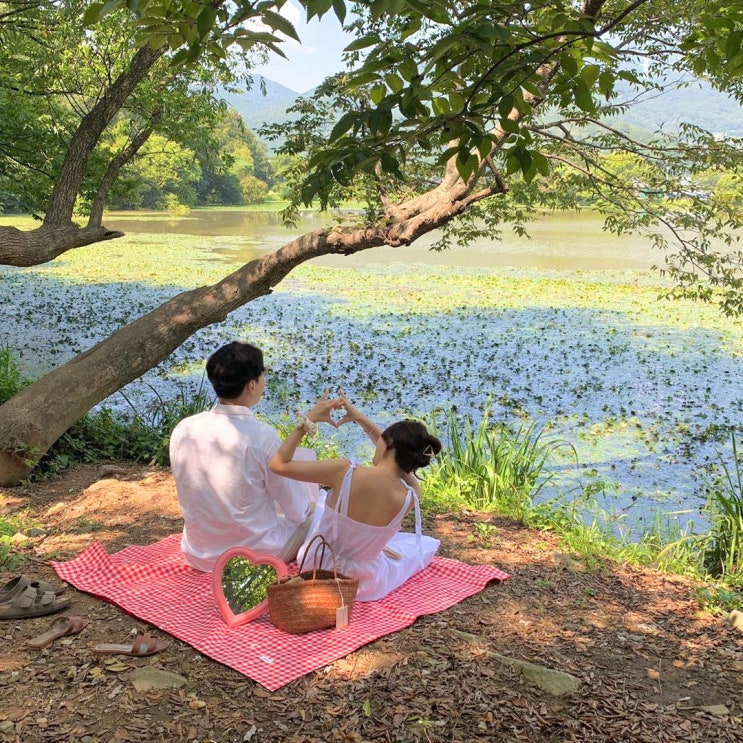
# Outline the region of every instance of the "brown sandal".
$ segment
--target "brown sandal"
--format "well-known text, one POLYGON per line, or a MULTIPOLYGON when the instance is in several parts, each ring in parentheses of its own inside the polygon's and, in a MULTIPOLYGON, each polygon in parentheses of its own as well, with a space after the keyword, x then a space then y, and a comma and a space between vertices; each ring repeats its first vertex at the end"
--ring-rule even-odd
POLYGON ((65 636, 78 634, 88 624, 88 620, 80 616, 70 615, 71 616, 60 617, 55 620, 47 631, 38 636, 27 641, 27 646, 34 649, 41 649, 48 646, 55 640, 65 636))
POLYGON ((131 645, 116 644, 100 644, 95 646, 92 652, 97 655, 115 655, 119 654, 136 657, 143 657, 153 655, 167 648, 170 643, 159 641, 148 632, 144 632, 140 630, 137 634, 137 636, 131 645))
POLYGON ((0 603, 0 619, 15 619, 36 617, 51 614, 66 608, 70 605, 71 601, 70 597, 58 597, 50 584, 43 584, 37 581, 33 581, 19 589, 15 588, 9 589, 10 598, 0 603))

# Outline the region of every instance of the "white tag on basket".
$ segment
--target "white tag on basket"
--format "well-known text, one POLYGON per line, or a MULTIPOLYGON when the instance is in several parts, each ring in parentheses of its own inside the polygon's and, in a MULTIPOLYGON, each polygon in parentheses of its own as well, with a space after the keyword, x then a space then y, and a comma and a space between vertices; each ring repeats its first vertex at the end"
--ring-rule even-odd
POLYGON ((344 605, 336 608, 336 629, 341 629, 347 627, 349 623, 348 612, 348 605, 344 605))

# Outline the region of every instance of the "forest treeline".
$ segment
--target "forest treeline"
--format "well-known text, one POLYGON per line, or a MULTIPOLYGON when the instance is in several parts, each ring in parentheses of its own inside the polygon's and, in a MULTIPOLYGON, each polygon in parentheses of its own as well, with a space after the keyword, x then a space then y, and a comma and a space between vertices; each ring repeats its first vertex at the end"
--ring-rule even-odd
MULTIPOLYGON (((137 157, 127 165, 111 192, 109 208, 113 210, 167 210, 173 212, 184 211, 196 206, 237 206, 264 202, 271 190, 279 186, 277 174, 281 169, 281 157, 270 154, 266 145, 245 123, 235 110, 224 107, 211 134, 217 147, 207 152, 198 142, 179 141, 154 132, 137 157)), ((23 213, 29 211, 21 193, 3 189, 0 181, 0 213, 23 213)), ((117 137, 123 139, 126 135, 123 123, 119 133, 114 128, 111 145, 115 147, 117 137)), ((85 204, 80 202, 80 212, 84 211, 85 204)))

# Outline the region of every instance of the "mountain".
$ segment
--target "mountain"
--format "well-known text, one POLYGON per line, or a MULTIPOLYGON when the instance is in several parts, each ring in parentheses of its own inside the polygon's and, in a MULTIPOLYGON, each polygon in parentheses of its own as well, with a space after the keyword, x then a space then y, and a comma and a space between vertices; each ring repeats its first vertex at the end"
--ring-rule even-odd
MULTIPOLYGON (((285 112, 301 94, 273 81, 254 75, 252 87, 248 90, 243 88, 241 93, 224 93, 221 97, 241 115, 247 127, 256 132, 265 124, 282 122, 292 118, 285 112), (266 95, 261 91, 261 79, 265 85, 266 95)), ((310 95, 311 91, 303 95, 310 95)))
MULTIPOLYGON (((626 112, 611 120, 612 125, 623 123, 625 129, 649 131, 660 127, 673 131, 681 120, 699 126, 713 133, 743 137, 743 107, 733 98, 716 90, 705 81, 690 81, 688 88, 669 89, 661 93, 644 96, 644 100, 635 104, 626 112)), ((301 94, 273 81, 263 78, 267 95, 262 94, 260 85, 261 77, 254 77, 253 87, 238 94, 223 94, 223 98, 240 113, 249 129, 256 131, 267 123, 287 121, 292 117, 285 112, 298 97, 311 95, 312 91, 301 94)), ((620 89, 620 101, 629 101, 634 97, 629 88, 620 89)), ((277 143, 269 143, 269 147, 275 149, 277 143)))
MULTIPOLYGON (((709 83, 699 80, 691 80, 686 88, 673 88, 651 96, 645 94, 642 101, 637 103, 615 120, 648 130, 662 127, 667 131, 673 131, 681 121, 699 126, 715 134, 722 134, 730 136, 743 136, 743 107, 733 98, 713 88, 709 83)), ((634 96, 628 88, 620 89, 620 101, 632 100, 634 96)))

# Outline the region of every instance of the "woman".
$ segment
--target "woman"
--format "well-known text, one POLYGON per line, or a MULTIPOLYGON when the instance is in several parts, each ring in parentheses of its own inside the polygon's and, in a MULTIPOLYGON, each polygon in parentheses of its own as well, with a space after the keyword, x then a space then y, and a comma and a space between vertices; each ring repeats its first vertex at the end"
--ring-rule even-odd
MULTIPOLYGON (((441 449, 441 442, 429 433, 421 422, 410 420, 398 421, 383 431, 351 404, 342 391, 338 399, 328 399, 325 394, 306 416, 298 415, 298 423, 268 464, 273 473, 297 480, 330 486, 329 492, 320 497, 309 533, 297 558, 301 560, 311 539, 321 533, 333 547, 338 571, 359 579, 358 601, 379 600, 430 563, 439 546, 439 540, 421 534, 420 489, 415 473, 418 468, 426 466, 441 449), (305 433, 313 433, 320 420, 335 426, 356 422, 376 446, 372 467, 360 467, 347 458, 305 462, 292 458, 305 433), (415 511, 416 534, 400 532, 402 521, 411 509, 415 511), (329 414, 335 409, 345 409, 345 416, 337 423, 333 422, 329 414)), ((332 569, 332 559, 327 555, 321 568, 332 569)), ((310 563, 315 554, 307 556, 310 563)))

